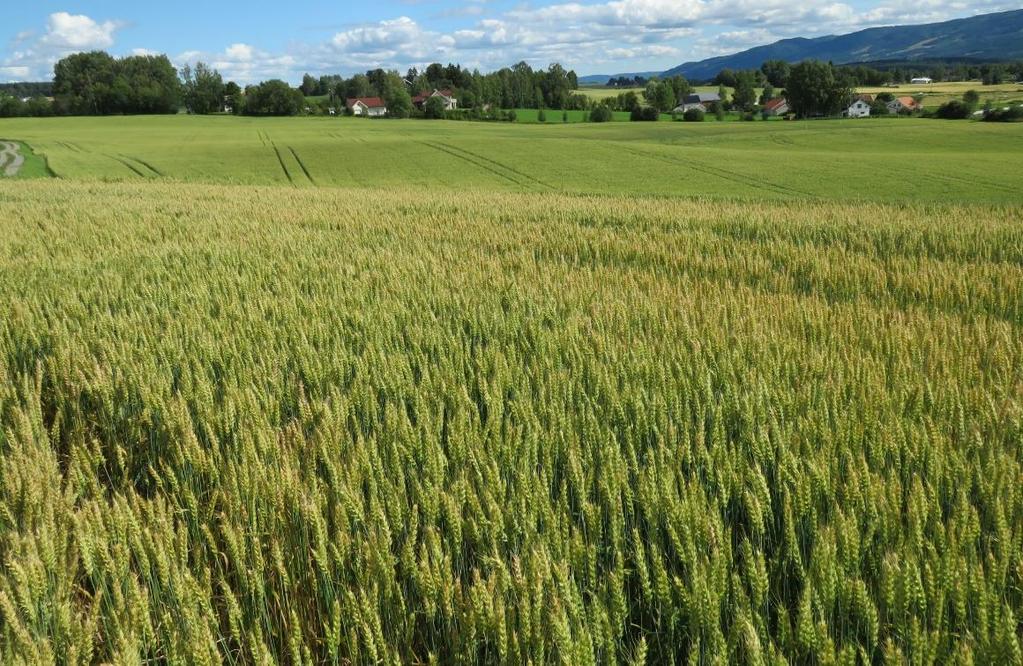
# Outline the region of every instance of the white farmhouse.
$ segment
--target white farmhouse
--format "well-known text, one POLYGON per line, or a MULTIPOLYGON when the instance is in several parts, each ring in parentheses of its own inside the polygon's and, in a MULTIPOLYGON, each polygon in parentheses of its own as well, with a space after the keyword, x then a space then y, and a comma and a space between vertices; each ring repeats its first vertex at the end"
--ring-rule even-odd
POLYGON ((346 106, 355 116, 380 117, 386 116, 387 112, 386 104, 380 97, 365 97, 361 98, 350 98, 346 100, 346 106))
POLYGON ((933 83, 932 78, 928 77, 919 77, 911 79, 911 84, 929 84, 933 83))
POLYGON ((871 113, 871 106, 864 99, 857 99, 843 112, 843 116, 850 118, 858 118, 869 117, 871 113))
POLYGON ((439 90, 435 89, 431 92, 424 91, 412 98, 413 104, 420 109, 425 105, 426 101, 432 97, 439 97, 442 101, 444 105, 444 109, 448 111, 454 110, 458 108, 458 99, 454 97, 453 92, 449 89, 439 90))

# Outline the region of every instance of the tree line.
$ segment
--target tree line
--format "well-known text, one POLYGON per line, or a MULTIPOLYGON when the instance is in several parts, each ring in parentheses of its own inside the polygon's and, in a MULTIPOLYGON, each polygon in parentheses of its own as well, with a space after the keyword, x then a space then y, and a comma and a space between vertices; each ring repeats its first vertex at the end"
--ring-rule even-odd
MULTIPOLYGON (((911 63, 894 61, 886 63, 840 65, 834 67, 837 74, 851 85, 877 87, 894 84, 909 83, 913 78, 926 77, 936 82, 980 80, 984 85, 995 85, 1023 78, 1023 62, 995 63, 911 63)), ((745 70, 722 69, 711 82, 716 85, 735 87, 742 77, 751 77, 755 86, 764 86, 768 83, 777 88, 788 86, 788 77, 793 65, 783 60, 768 60, 763 63, 759 69, 745 70)))
POLYGON ((421 71, 412 67, 404 75, 394 70, 375 69, 347 78, 337 74, 316 77, 306 74, 298 89, 279 79, 243 88, 232 81, 224 81, 220 73, 204 63, 184 67, 179 73, 165 55, 116 58, 102 51, 69 55, 56 64, 54 81, 46 91, 36 88, 28 92, 34 101, 26 103, 17 95, 0 93, 0 115, 92 115, 176 113, 183 109, 196 115, 222 111, 251 115, 295 115, 309 107, 308 97, 321 97, 324 104, 342 108, 346 99, 358 97, 383 97, 392 116, 407 116, 413 113, 412 94, 435 89, 452 89, 462 108, 512 108, 589 109, 589 99, 578 93, 577 73, 554 63, 546 69, 534 69, 524 62, 486 74, 454 64, 433 63, 421 71), (52 92, 52 102, 47 95, 34 93, 52 92))
POLYGON ((485 74, 459 65, 434 63, 421 70, 413 67, 402 75, 395 71, 373 70, 347 78, 339 75, 327 75, 316 78, 306 73, 301 88, 305 95, 326 97, 338 101, 358 97, 378 96, 387 100, 390 108, 390 95, 400 95, 401 89, 414 94, 425 91, 450 89, 455 93, 461 107, 472 108, 476 107, 570 109, 585 108, 585 97, 577 93, 579 86, 577 74, 555 63, 544 69, 534 69, 527 63, 521 62, 516 65, 485 74))

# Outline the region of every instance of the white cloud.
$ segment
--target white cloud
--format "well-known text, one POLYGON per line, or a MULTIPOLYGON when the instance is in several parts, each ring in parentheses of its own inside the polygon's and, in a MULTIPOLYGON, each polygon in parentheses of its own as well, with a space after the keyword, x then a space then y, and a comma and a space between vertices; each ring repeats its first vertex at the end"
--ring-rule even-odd
MULTIPOLYGON (((246 83, 268 78, 283 78, 295 82, 304 73, 350 73, 377 67, 403 69, 436 61, 457 63, 486 70, 509 65, 522 60, 541 67, 556 61, 585 73, 652 70, 691 60, 738 51, 787 37, 845 33, 870 26, 928 22, 1016 7, 1001 0, 874 0, 864 8, 862 0, 828 0, 818 3, 796 3, 789 0, 589 0, 555 2, 544 6, 528 4, 500 12, 490 0, 464 0, 461 6, 420 20, 406 15, 343 29, 314 44, 294 44, 275 54, 248 43, 231 43, 221 51, 188 50, 172 58, 177 66, 202 60, 218 68, 225 77, 246 83)), ((0 53, 0 76, 7 78, 41 78, 50 75, 53 63, 67 53, 95 48, 112 49, 122 22, 60 12, 50 15, 43 35, 26 30, 13 39, 6 58, 0 53)), ((404 4, 422 9, 430 4, 424 0, 403 0, 404 4)))
POLYGON ((247 62, 252 60, 254 51, 252 46, 242 43, 236 43, 228 47, 225 51, 226 56, 240 62, 247 62))
POLYGON ((192 65, 201 61, 219 71, 226 80, 232 80, 244 84, 274 78, 290 79, 295 77, 299 63, 298 56, 291 54, 274 54, 260 50, 250 45, 242 43, 234 43, 218 53, 207 53, 199 51, 186 51, 172 58, 174 65, 180 69, 186 65, 192 65))
POLYGON ((97 22, 85 15, 73 15, 66 12, 57 12, 49 16, 47 34, 40 40, 44 44, 59 48, 72 50, 99 49, 110 48, 114 43, 114 34, 120 26, 117 22, 111 21, 97 22))
POLYGON ((121 22, 110 20, 100 22, 84 15, 75 15, 65 12, 56 12, 48 17, 46 31, 35 40, 35 31, 24 31, 15 36, 12 53, 0 59, 0 75, 21 80, 32 79, 46 79, 51 77, 53 65, 61 58, 71 53, 82 51, 108 49, 114 45, 116 33, 122 26, 121 22))

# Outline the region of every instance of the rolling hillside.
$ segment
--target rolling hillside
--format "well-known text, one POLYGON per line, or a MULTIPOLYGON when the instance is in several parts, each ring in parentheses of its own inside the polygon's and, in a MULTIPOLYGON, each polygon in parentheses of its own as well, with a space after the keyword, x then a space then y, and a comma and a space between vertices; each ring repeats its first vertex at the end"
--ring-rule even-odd
POLYGON ((665 72, 665 76, 680 74, 688 78, 698 80, 711 78, 724 68, 746 69, 759 67, 766 60, 778 59, 793 62, 809 59, 827 60, 837 64, 889 60, 907 60, 949 58, 1004 60, 1023 58, 1023 9, 930 24, 873 28, 845 35, 814 38, 791 38, 738 53, 680 65, 665 72))

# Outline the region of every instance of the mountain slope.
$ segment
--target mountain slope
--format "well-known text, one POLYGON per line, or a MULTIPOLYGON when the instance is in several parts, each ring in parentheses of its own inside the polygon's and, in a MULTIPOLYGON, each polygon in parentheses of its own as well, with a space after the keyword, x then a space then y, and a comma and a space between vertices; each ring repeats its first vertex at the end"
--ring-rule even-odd
POLYGON ((753 48, 736 54, 683 64, 665 72, 665 77, 677 74, 696 80, 713 78, 721 69, 755 69, 767 60, 778 59, 793 62, 809 59, 831 61, 837 64, 889 60, 906 60, 948 58, 1007 60, 1023 58, 1023 10, 1014 10, 931 24, 873 28, 845 35, 814 38, 795 38, 753 48))

